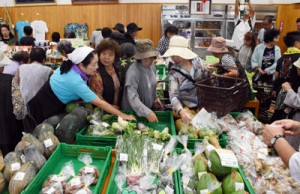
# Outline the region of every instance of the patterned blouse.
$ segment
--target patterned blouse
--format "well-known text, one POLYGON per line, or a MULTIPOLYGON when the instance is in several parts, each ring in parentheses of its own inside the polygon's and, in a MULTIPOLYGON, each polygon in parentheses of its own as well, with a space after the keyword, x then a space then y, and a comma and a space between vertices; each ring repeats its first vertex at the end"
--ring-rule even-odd
POLYGON ((90 77, 89 81, 89 85, 92 91, 94 91, 97 96, 101 99, 103 99, 113 105, 118 105, 119 96, 120 82, 116 72, 115 68, 112 68, 108 70, 106 69, 98 70, 95 74, 90 77), (108 74, 108 76, 102 77, 103 76, 103 72, 107 74, 108 74), (111 87, 115 87, 114 88, 113 92, 111 87))
POLYGON ((176 69, 195 80, 195 81, 199 81, 210 77, 210 73, 203 68, 204 64, 204 61, 197 57, 191 61, 192 65, 192 69, 190 72, 181 66, 177 64, 172 65, 169 71, 169 97, 174 111, 178 112, 184 107, 195 108, 198 104, 197 91, 195 86, 193 82, 188 79, 180 73, 173 70, 171 69, 176 69))

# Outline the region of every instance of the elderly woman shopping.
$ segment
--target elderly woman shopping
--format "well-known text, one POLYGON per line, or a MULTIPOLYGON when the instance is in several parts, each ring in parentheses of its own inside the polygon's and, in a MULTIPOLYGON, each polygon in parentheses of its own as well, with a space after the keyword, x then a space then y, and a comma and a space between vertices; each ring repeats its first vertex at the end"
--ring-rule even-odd
POLYGON ((189 44, 188 40, 181 36, 173 36, 170 40, 169 48, 163 56, 164 57, 172 57, 173 63, 169 70, 169 91, 170 101, 173 106, 173 110, 178 113, 182 118, 184 122, 188 122, 192 119, 192 115, 183 107, 196 108, 198 104, 197 93, 196 88, 193 82, 208 78, 210 75, 210 73, 204 69, 204 62, 193 52, 189 48, 189 44))
POLYGON ((155 114, 151 109, 153 106, 158 108, 163 106, 162 104, 157 96, 156 91, 157 80, 156 79, 154 61, 158 55, 157 51, 154 49, 152 41, 147 39, 145 40, 141 40, 137 42, 136 47, 137 53, 133 56, 137 61, 130 66, 126 74, 122 106, 123 109, 132 109, 136 112, 138 116, 142 117, 146 117, 149 122, 158 122, 157 116, 155 114))

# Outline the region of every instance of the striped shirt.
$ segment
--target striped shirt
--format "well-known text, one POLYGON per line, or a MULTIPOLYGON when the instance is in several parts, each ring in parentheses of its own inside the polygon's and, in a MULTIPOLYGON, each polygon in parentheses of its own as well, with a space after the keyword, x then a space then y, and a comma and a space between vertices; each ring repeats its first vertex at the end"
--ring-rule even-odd
POLYGON ((203 79, 209 78, 210 74, 210 73, 203 68, 204 64, 204 61, 197 57, 191 61, 192 63, 192 67, 191 72, 189 72, 184 68, 181 66, 177 64, 172 65, 169 71, 169 97, 174 111, 179 112, 183 107, 187 107, 192 108, 198 106, 197 92, 196 88, 193 82, 188 79, 180 73, 173 70, 171 69, 176 69, 180 71, 187 76, 188 76, 195 80, 195 81, 199 81, 203 79))

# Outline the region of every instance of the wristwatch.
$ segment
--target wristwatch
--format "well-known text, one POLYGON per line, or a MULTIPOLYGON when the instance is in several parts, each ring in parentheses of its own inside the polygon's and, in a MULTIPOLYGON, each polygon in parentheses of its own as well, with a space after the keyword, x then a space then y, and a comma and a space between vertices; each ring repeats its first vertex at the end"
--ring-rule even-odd
POLYGON ((273 148, 276 142, 279 138, 284 138, 284 136, 279 134, 275 135, 271 140, 271 145, 273 148))

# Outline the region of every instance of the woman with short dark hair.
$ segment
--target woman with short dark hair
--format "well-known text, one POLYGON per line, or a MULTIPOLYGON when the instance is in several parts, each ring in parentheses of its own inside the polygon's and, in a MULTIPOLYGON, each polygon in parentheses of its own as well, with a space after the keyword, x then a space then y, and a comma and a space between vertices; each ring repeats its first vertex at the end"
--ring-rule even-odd
POLYGON ((271 30, 266 31, 264 35, 264 43, 262 43, 255 48, 253 54, 251 58, 251 64, 252 68, 258 71, 260 76, 259 80, 263 82, 272 83, 274 79, 273 78, 275 72, 277 61, 281 56, 281 52, 280 48, 276 45, 279 40, 280 31, 275 29, 271 29, 271 30))
POLYGON ((4 24, 0 25, 0 41, 2 41, 6 44, 11 45, 17 45, 17 40, 15 36, 11 33, 10 28, 7 24, 4 24))
POLYGON ((160 55, 164 55, 164 53, 168 50, 169 46, 170 38, 175 35, 177 35, 178 31, 178 28, 174 26, 170 25, 172 26, 167 27, 165 31, 164 35, 160 40, 158 43, 158 45, 156 49, 160 54, 160 55))

